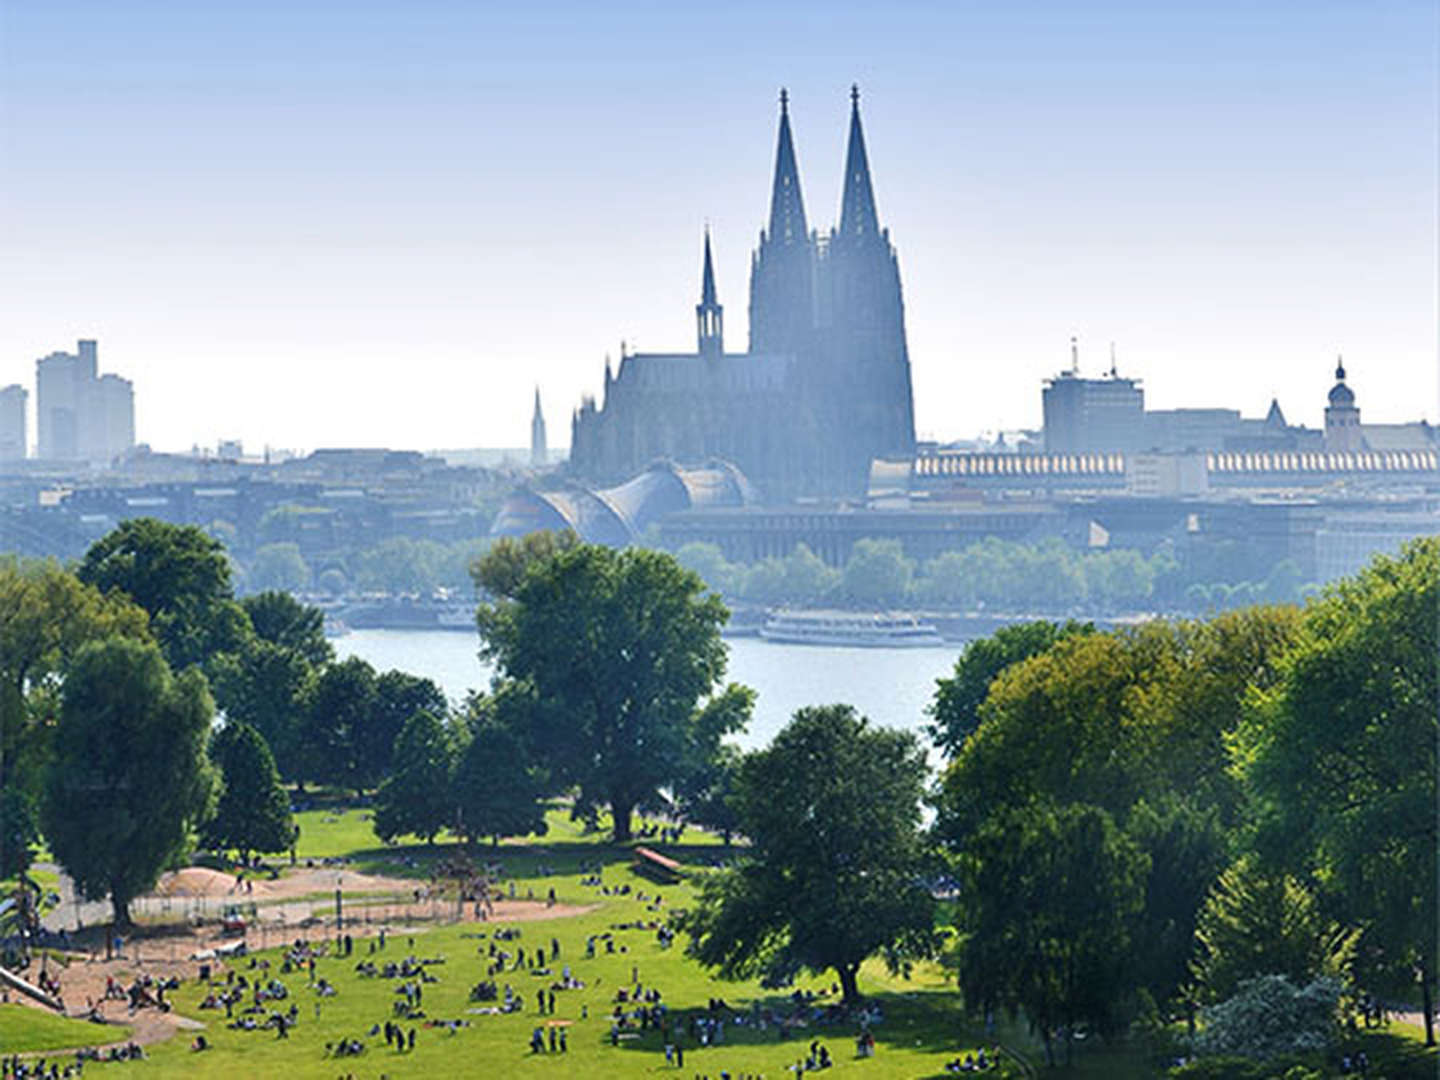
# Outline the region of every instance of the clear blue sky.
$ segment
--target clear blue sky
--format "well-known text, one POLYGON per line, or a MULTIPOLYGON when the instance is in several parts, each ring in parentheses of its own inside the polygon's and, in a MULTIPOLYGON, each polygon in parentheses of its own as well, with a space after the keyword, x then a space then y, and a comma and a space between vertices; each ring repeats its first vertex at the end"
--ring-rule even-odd
POLYGON ((1189 3, 992 0, 982 3, 484 3, 449 0, 0 0, 0 382, 32 383, 36 356, 97 336, 103 367, 135 379, 139 437, 167 450, 242 435, 249 446, 389 445, 419 447, 525 444, 533 385, 541 385, 554 444, 568 442, 568 414, 624 339, 651 350, 691 347, 703 225, 712 223, 729 346, 744 348, 748 257, 766 213, 778 87, 789 86, 807 212, 824 227, 836 217, 850 82, 859 82, 879 206, 901 256, 920 433, 945 438, 1039 423, 1039 381, 1066 363, 1070 334, 1080 335, 1083 369, 1102 371, 1115 340, 1122 372, 1143 378, 1153 406, 1228 405, 1258 416, 1276 394, 1291 420, 1319 424, 1336 352, 1343 351, 1366 420, 1436 419, 1436 5, 1428 0, 1211 0, 1189 3))

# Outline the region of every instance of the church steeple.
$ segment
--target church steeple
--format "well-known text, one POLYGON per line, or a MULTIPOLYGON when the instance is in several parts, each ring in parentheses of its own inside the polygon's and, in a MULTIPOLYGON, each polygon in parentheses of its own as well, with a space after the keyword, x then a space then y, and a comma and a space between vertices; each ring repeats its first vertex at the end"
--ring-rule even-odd
POLYGON ((783 245, 803 243, 809 238, 788 112, 788 92, 782 88, 780 96, 781 112, 778 137, 768 236, 771 242, 783 245))
POLYGON ((701 303, 696 306, 698 353, 703 356, 716 357, 723 355, 723 306, 719 304, 715 282, 709 229, 705 229, 701 303))
POLYGON ((546 428, 541 405, 540 391, 537 384, 535 391, 531 436, 531 463, 533 467, 542 468, 548 464, 548 452, 546 434, 546 428))
POLYGON ((852 108, 839 233, 846 237, 879 236, 879 226, 859 109, 859 86, 852 85, 851 94, 852 108))

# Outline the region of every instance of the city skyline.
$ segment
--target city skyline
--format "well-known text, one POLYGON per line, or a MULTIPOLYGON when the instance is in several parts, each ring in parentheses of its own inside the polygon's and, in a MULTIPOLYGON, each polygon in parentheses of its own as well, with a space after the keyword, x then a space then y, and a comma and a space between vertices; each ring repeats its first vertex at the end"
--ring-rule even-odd
POLYGON ((1022 12, 904 5, 885 19, 858 6, 777 14, 755 5, 704 15, 550 5, 505 13, 432 0, 407 6, 262 3, 183 13, 155 3, 56 3, 35 11, 0 2, 0 121, 11 166, 0 171, 1 289, 14 306, 0 322, 0 384, 34 385, 35 360, 76 338, 99 338, 110 366, 135 381, 137 437, 165 450, 242 436, 248 445, 525 446, 537 382, 555 447, 568 442, 570 410, 599 386, 605 353, 687 347, 707 221, 730 340, 744 342, 747 262, 763 223, 779 86, 789 86, 801 183, 817 224, 836 216, 850 82, 861 85, 879 213, 900 251, 919 436, 951 439, 998 427, 1040 427, 1040 381, 1068 366, 1070 335, 1079 335, 1083 372, 1108 370, 1113 339, 1121 373, 1142 379, 1153 406, 1228 406, 1259 417, 1275 395, 1292 421, 1318 427, 1338 352, 1369 420, 1435 419, 1435 12, 1429 5, 1317 6, 1298 15, 1279 4, 1160 13, 1129 4, 1035 5, 1022 12))

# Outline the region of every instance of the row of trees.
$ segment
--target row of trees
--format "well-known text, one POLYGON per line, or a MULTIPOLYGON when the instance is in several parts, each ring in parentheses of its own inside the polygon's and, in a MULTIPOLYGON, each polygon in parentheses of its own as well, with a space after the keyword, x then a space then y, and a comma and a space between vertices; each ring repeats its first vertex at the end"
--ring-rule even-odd
POLYGON ((1017 627, 966 650, 932 706, 934 734, 950 758, 938 797, 935 839, 954 864, 960 898, 954 961, 968 1008, 1021 1010, 1042 1031, 1119 1033, 1142 1015, 1164 1017, 1261 991, 1250 979, 1278 975, 1297 988, 1327 977, 1380 994, 1419 990, 1429 1027, 1436 953, 1436 618, 1440 539, 1375 562, 1304 608, 1254 608, 1195 623, 1155 623, 1125 633, 1099 633, 1084 625, 1017 627))
POLYGON ((322 615, 278 591, 235 599, 225 549, 198 529, 144 519, 127 521, 94 545, 73 572, 51 562, 0 561, 0 813, 0 875, 26 869, 42 828, 53 852, 88 896, 110 895, 120 921, 127 919, 129 900, 150 884, 163 866, 197 841, 242 852, 284 850, 295 838, 280 775, 301 785, 316 781, 365 792, 390 777, 395 746, 408 720, 417 715, 444 716, 449 704, 434 682, 396 671, 378 673, 358 658, 337 663, 323 634, 322 615))
POLYGON ((1300 575, 1292 562, 1276 564, 1261 582, 1201 583, 1189 581, 1173 554, 1163 549, 1148 558, 1131 549, 1076 551, 1056 537, 1034 545, 989 538, 966 548, 947 552, 921 564, 906 556, 898 540, 860 540, 842 569, 831 568, 802 543, 784 558, 771 557, 749 565, 728 562, 716 544, 688 543, 677 552, 678 559, 724 596, 762 604, 790 603, 812 605, 828 603, 886 606, 915 604, 963 610, 1128 612, 1161 606, 1211 611, 1258 603, 1290 603, 1301 596, 1300 575))
POLYGON ((341 566, 328 566, 317 574, 304 556, 298 544, 284 541, 261 545, 239 570, 239 583, 247 593, 274 590, 296 593, 314 591, 337 597, 354 591, 428 595, 440 589, 468 592, 470 585, 469 565, 489 547, 486 540, 469 540, 450 543, 396 536, 349 555, 341 566))

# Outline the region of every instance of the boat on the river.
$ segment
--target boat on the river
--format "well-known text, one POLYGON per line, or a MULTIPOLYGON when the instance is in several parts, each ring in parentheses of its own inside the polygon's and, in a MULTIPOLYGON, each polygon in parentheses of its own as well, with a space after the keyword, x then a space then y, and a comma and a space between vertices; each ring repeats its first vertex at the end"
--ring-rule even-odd
POLYGON ((761 638, 778 643, 893 648, 942 646, 944 642, 936 627, 904 612, 856 612, 832 610, 802 610, 778 609, 771 612, 759 632, 761 638))

